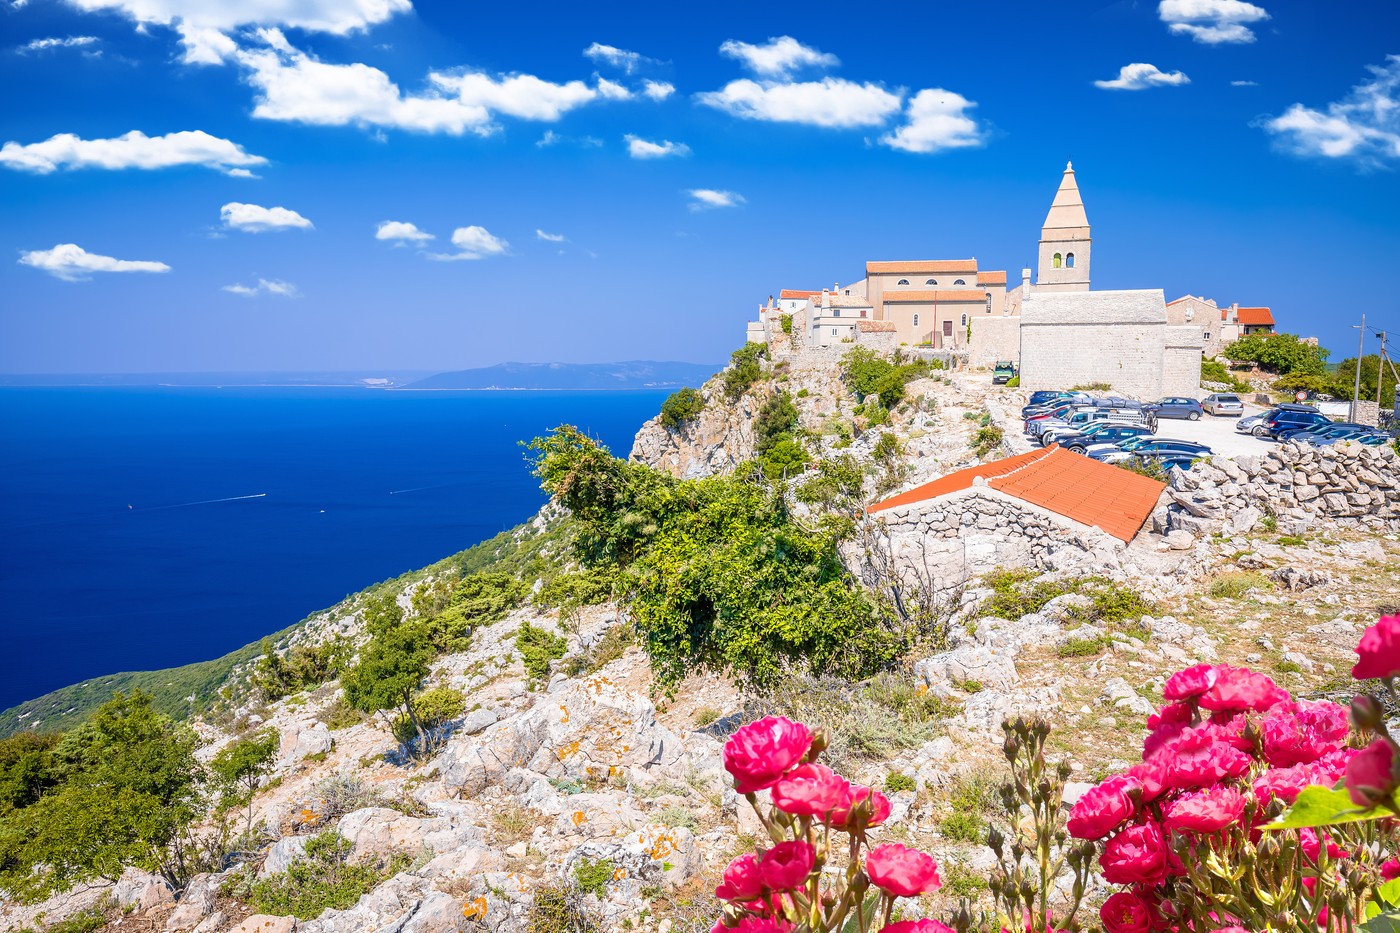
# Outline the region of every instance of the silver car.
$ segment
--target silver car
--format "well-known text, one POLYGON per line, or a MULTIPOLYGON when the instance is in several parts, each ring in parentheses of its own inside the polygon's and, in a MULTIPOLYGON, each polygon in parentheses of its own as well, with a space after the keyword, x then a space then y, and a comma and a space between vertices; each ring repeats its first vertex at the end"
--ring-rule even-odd
POLYGON ((1202 400, 1201 405, 1203 410, 1212 415, 1219 416, 1229 416, 1238 417, 1243 415, 1244 408, 1242 400, 1236 394, 1222 393, 1214 393, 1202 400))

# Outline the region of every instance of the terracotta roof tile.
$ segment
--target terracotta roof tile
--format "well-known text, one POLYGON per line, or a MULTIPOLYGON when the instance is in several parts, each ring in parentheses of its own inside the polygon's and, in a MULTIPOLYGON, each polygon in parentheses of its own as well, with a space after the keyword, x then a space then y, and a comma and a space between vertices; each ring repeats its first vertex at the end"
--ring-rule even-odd
POLYGON ((1239 307, 1237 311, 1237 319, 1239 324, 1253 326, 1265 325, 1273 326, 1275 322, 1270 309, 1266 307, 1255 307, 1251 308, 1239 307))
POLYGON ((977 263, 975 259, 961 260, 888 261, 867 261, 866 266, 866 274, 931 273, 940 273, 977 272, 977 263))
POLYGON ((936 301, 951 302, 971 301, 985 302, 986 298, 984 292, 973 289, 939 289, 937 290, 909 290, 887 291, 882 293, 882 301, 887 302, 905 301, 932 302, 936 301))
POLYGON ((779 299, 805 299, 820 296, 821 290, 813 291, 782 289, 779 294, 779 299))
POLYGON ((1126 542, 1134 537, 1153 510, 1166 484, 1141 475, 1074 454, 1054 446, 959 471, 868 507, 870 513, 926 500, 973 487, 975 478, 981 476, 990 488, 1101 530, 1126 542))
POLYGON ((1000 271, 979 271, 977 275, 977 281, 979 285, 1005 285, 1007 281, 1007 273, 1004 270, 1000 271))

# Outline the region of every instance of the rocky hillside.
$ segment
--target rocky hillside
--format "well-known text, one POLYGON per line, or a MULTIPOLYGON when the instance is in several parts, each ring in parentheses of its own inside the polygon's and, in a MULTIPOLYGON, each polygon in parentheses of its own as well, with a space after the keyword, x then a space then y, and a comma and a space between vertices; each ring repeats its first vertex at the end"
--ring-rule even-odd
MULTIPOLYGON (((1007 825, 992 788, 1006 777, 999 723, 1019 711, 1044 715, 1054 727, 1049 747, 1069 762, 1073 793, 1132 760, 1167 674, 1201 660, 1253 665, 1299 696, 1321 696, 1343 689, 1357 635, 1379 612, 1400 610, 1400 542, 1395 534, 1339 525, 1303 539, 1259 523, 1239 530, 1225 522, 1179 549, 1143 542, 1123 556, 1038 574, 1011 568, 952 593, 942 631, 889 669, 859 682, 803 675, 766 691, 749 690, 716 673, 697 671, 670 690, 660 690, 624 610, 613 602, 547 608, 541 566, 571 565, 554 511, 474 555, 380 587, 412 619, 436 581, 466 571, 503 569, 519 576, 534 594, 501 619, 473 629, 469 646, 437 657, 425 685, 460 690, 466 706, 435 730, 432 754, 408 756, 384 714, 366 718, 347 708, 345 685, 334 679, 271 701, 244 689, 221 715, 196 721, 205 762, 240 736, 275 727, 280 746, 250 805, 257 844, 194 879, 178 899, 158 877, 129 871, 119 884, 84 887, 37 904, 0 906, 0 926, 41 931, 69 917, 112 929, 428 933, 466 930, 703 933, 715 922, 714 886, 728 861, 764 835, 721 767, 721 743, 741 723, 773 711, 829 728, 833 766, 889 794, 892 816, 873 836, 920 847, 940 859, 945 887, 925 904, 929 916, 948 917, 959 897, 984 898, 994 857, 984 840, 988 825, 1007 825), (306 892, 325 882, 315 870, 329 830, 344 840, 344 864, 361 869, 351 903, 296 919, 272 895, 290 878, 306 892), (521 630, 543 630, 560 641, 542 676, 522 650, 521 630)), ((908 383, 901 403, 878 425, 833 371, 765 365, 764 375, 731 404, 717 381, 705 384, 702 414, 675 429, 652 420, 639 433, 631 458, 683 478, 724 474, 753 455, 755 415, 772 395, 785 391, 797 409, 804 441, 819 456, 851 455, 862 468, 865 497, 919 483, 999 450, 987 427, 1012 429, 1019 396, 977 377, 935 374, 908 383)), ((278 648, 363 643, 372 602, 367 594, 308 621, 278 648)), ((1182 494, 1225 486, 1213 473, 1182 494)))

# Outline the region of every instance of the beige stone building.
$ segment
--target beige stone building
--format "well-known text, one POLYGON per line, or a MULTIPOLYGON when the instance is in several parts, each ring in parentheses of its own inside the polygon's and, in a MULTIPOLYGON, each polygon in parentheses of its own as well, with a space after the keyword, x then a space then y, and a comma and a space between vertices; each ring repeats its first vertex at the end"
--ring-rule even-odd
POLYGON ((1166 304, 1168 323, 1174 326, 1195 326, 1201 328, 1203 340, 1203 356, 1213 358, 1221 354, 1231 343, 1248 334, 1258 332, 1273 332, 1274 320, 1270 309, 1266 307, 1240 307, 1237 303, 1222 309, 1214 300, 1190 295, 1186 295, 1166 304))

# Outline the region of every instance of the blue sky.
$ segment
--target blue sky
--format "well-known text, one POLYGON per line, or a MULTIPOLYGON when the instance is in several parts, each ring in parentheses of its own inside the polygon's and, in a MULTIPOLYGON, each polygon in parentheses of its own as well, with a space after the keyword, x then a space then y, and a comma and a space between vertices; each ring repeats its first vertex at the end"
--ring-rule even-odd
POLYGON ((1033 259, 1037 235, 1066 159, 1073 159, 1095 236, 1094 288, 1153 287, 1273 308, 1282 329, 1319 336, 1337 358, 1354 353, 1358 316, 1400 333, 1400 300, 1391 282, 1400 246, 1400 7, 1391 0, 1338 3, 1224 0, 881 4, 772 3, 488 5, 375 0, 0 0, 0 372, 455 369, 507 360, 721 359, 742 340, 744 322, 770 293, 858 279, 866 259, 977 257, 983 267, 1016 271, 1033 259))

